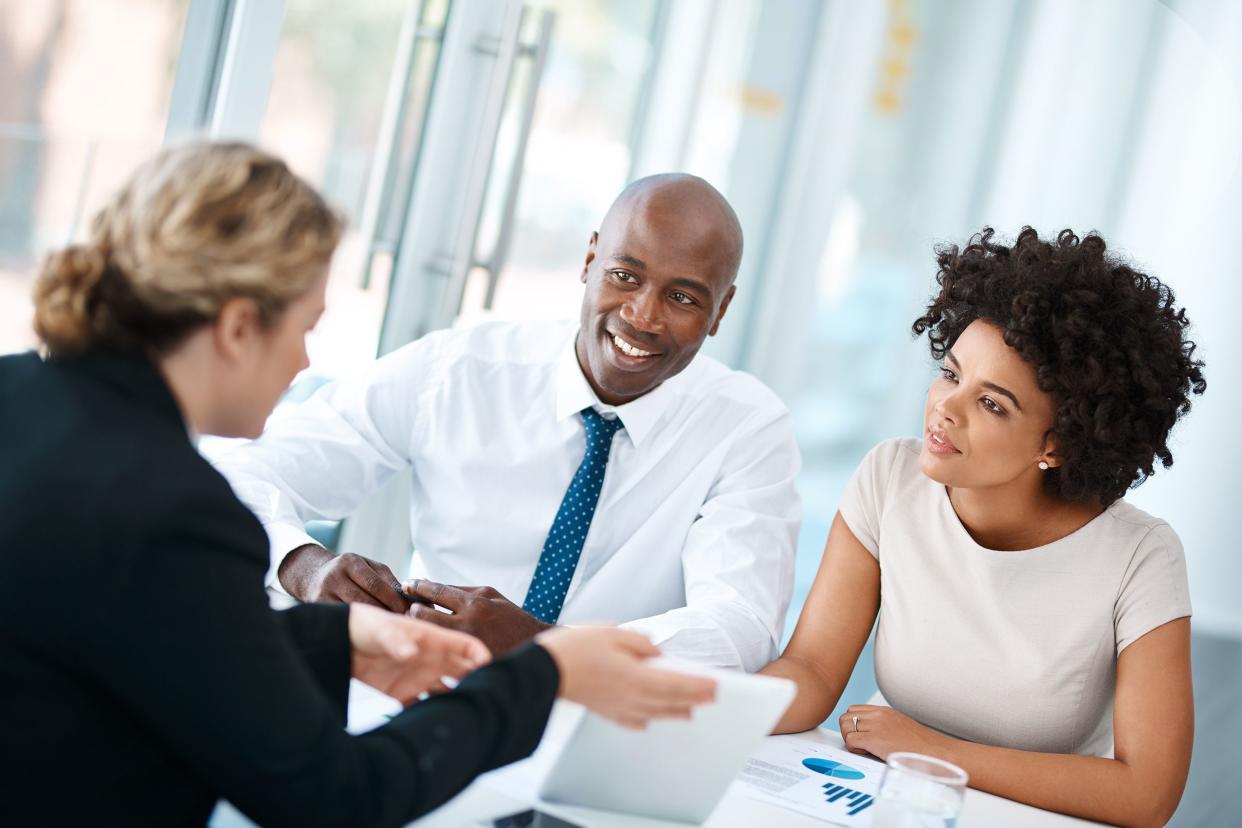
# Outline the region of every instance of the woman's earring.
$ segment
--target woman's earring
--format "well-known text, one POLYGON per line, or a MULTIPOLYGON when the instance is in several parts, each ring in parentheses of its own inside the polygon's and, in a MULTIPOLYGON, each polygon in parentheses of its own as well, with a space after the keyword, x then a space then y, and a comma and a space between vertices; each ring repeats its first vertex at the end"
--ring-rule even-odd
POLYGON ((1045 461, 1040 461, 1038 464, 1039 469, 1045 471, 1049 469, 1049 464, 1045 461))

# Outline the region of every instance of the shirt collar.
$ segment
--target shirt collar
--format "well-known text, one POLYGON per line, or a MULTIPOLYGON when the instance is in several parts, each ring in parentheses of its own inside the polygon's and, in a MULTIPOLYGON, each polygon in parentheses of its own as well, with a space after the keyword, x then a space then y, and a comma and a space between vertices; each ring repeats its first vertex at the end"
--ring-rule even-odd
POLYGON ((586 407, 593 407, 605 416, 614 414, 622 419, 625 433, 637 448, 655 428, 666 412, 674 408, 682 395, 680 389, 689 374, 697 369, 697 359, 678 374, 637 399, 620 406, 611 406, 600 401, 587 380, 578 361, 575 344, 578 332, 576 328, 561 352, 557 372, 556 418, 558 422, 575 415, 586 407))

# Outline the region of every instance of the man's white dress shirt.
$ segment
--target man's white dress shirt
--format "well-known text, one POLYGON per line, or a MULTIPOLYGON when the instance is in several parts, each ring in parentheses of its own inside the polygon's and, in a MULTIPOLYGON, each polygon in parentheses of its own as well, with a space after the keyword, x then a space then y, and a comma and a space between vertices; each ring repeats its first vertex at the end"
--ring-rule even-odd
POLYGON ((794 547, 802 510, 794 484, 800 463, 788 410, 760 381, 700 354, 682 372, 635 401, 614 407, 600 403, 583 374, 574 351, 576 324, 525 321, 435 332, 378 360, 363 375, 327 385, 304 403, 285 407, 273 417, 261 438, 225 453, 216 464, 263 523, 272 542, 271 580, 286 553, 313 540, 302 529, 306 520, 344 518, 390 477, 404 468, 412 469, 411 530, 415 553, 410 575, 461 586, 491 586, 521 606, 555 515, 585 452, 585 432, 579 411, 593 405, 604 417, 619 416, 625 427, 614 436, 601 495, 560 616, 560 623, 614 622, 643 633, 667 653, 711 664, 756 670, 776 656, 792 588, 794 547))

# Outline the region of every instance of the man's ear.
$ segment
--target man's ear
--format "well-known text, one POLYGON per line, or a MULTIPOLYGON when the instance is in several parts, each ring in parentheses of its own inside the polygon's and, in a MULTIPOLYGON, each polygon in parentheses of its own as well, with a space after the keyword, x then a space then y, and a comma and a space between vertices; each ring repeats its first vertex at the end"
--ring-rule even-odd
POLYGON ((714 322, 708 333, 709 336, 715 336, 735 293, 736 286, 732 284, 722 301, 714 322))
POLYGON ((247 297, 236 297, 225 301, 212 325, 214 342, 219 354, 231 361, 240 361, 259 334, 261 326, 260 313, 255 301, 247 297))
POLYGON ((588 271, 596 256, 597 245, 598 241, 598 231, 592 231, 590 238, 587 253, 584 262, 583 268, 580 275, 580 280, 584 285, 587 281, 588 271))

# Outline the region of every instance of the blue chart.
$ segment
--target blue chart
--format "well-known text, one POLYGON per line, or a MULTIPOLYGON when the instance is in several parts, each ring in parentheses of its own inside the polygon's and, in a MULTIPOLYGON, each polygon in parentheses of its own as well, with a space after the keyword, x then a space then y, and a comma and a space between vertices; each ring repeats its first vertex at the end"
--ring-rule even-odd
POLYGON ((827 803, 835 803, 844 797, 849 816, 854 816, 870 807, 874 803, 874 799, 871 795, 832 783, 828 783, 823 786, 827 803))
MULTIPOLYGON (((835 803, 844 798, 843 806, 847 808, 849 816, 854 816, 870 807, 875 802, 871 795, 834 783, 827 783, 823 786, 826 802, 835 803)), ((802 761, 803 767, 834 779, 857 780, 865 778, 865 774, 855 768, 840 762, 819 758, 807 758, 802 761)))
POLYGON ((803 767, 832 778, 854 780, 863 779, 865 774, 851 766, 835 761, 818 758, 809 758, 802 760, 803 767))

